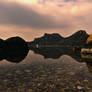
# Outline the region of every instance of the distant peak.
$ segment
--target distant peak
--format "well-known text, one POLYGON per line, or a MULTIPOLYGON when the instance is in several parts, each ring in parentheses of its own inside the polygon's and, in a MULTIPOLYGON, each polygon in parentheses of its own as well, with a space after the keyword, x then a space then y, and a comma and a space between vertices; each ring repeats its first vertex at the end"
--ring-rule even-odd
POLYGON ((81 33, 86 33, 86 31, 84 30, 79 30, 78 33, 83 34, 81 33))
POLYGON ((48 35, 48 33, 43 34, 46 35, 48 35))
POLYGON ((54 33, 48 34, 50 33, 45 33, 44 36, 57 36, 61 37, 62 36, 58 33, 54 33))

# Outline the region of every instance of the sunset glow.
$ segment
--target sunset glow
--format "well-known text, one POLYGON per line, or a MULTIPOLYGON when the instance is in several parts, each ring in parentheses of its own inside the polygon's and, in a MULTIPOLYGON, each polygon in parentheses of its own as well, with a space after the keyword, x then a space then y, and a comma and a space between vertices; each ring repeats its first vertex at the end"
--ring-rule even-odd
POLYGON ((71 8, 71 13, 73 13, 73 14, 77 12, 78 9, 79 8, 75 6, 71 8))
POLYGON ((29 4, 33 4, 37 3, 37 0, 17 0, 23 3, 29 4))

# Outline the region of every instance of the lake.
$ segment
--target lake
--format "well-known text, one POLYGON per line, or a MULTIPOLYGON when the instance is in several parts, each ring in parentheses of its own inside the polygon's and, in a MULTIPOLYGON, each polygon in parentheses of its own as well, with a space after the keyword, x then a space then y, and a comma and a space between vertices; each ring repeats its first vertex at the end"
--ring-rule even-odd
POLYGON ((75 53, 71 53, 69 50, 68 52, 64 51, 63 52, 59 50, 53 49, 48 51, 48 49, 43 50, 41 49, 37 50, 37 49, 35 50, 30 50, 28 54, 24 60, 18 63, 11 62, 6 60, 1 60, 0 63, 0 92, 92 92, 92 66, 91 61, 92 61, 89 56, 81 55, 75 53))

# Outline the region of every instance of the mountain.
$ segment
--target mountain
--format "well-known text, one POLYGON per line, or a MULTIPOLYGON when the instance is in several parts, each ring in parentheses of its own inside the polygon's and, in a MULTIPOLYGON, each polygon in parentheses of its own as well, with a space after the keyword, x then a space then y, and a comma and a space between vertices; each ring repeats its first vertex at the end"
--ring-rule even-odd
MULTIPOLYGON (((4 49, 5 53, 11 56, 12 57, 13 56, 14 58, 14 55, 13 54, 18 53, 18 55, 20 54, 21 56, 21 53, 26 52, 24 54, 28 52, 29 51, 28 46, 28 45, 25 40, 20 37, 13 37, 6 39, 4 42, 4 49), (20 51, 20 52, 19 53, 19 51, 20 51), (14 53, 14 52, 15 52, 16 53, 14 53)), ((16 55, 17 55, 17 54, 16 54, 16 55)))
POLYGON ((9 38, 5 40, 0 39, 0 60, 1 60, 5 59, 9 61, 18 63, 19 62, 25 58, 26 57, 29 50, 28 45, 26 41, 20 37, 13 37, 9 38))
POLYGON ((45 33, 44 36, 43 36, 39 38, 35 38, 34 41, 30 42, 29 44, 33 46, 38 45, 36 44, 41 45, 45 45, 43 46, 48 45, 55 45, 59 43, 57 42, 59 42, 63 39, 65 39, 63 37, 56 33, 50 34, 45 33))
POLYGON ((87 31, 81 30, 68 37, 64 39, 59 42, 60 45, 64 45, 77 46, 81 46, 85 45, 87 40, 89 36, 86 32, 87 31))
POLYGON ((50 34, 45 33, 44 36, 43 36, 39 38, 33 39, 35 40, 31 42, 30 41, 29 46, 37 46, 35 45, 42 46, 50 46, 50 45, 54 46, 58 45, 59 46, 81 46, 85 45, 87 40, 89 36, 86 32, 87 31, 81 30, 77 32, 70 36, 65 38, 56 33, 50 34))

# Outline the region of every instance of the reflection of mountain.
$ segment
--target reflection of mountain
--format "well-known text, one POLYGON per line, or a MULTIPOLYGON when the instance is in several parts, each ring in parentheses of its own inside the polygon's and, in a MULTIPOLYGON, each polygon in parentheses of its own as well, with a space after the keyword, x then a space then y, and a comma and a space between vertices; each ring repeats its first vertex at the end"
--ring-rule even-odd
POLYGON ((33 39, 35 40, 31 42, 30 41, 29 46, 37 46, 35 45, 42 46, 49 46, 47 45, 58 46, 56 45, 61 46, 68 46, 66 45, 71 46, 84 46, 86 43, 87 39, 89 36, 85 31, 81 30, 79 31, 74 34, 70 36, 65 38, 59 35, 60 34, 54 34, 56 33, 52 34, 46 34, 43 36, 39 38, 33 39))
POLYGON ((21 62, 24 58, 25 60, 26 55, 27 57, 28 51, 26 52, 24 52, 18 49, 17 52, 15 49, 15 51, 10 54, 12 55, 6 54, 7 55, 3 58, 6 59, 8 61, 17 63, 21 62))
POLYGON ((91 73, 92 73, 92 59, 90 63, 88 62, 86 63, 88 68, 91 73))
POLYGON ((52 48, 48 47, 50 48, 42 47, 44 48, 40 47, 42 48, 31 48, 32 51, 34 51, 34 53, 39 54, 43 56, 45 57, 43 58, 48 58, 57 59, 64 55, 66 55, 70 56, 78 62, 85 62, 86 63, 88 68, 91 73, 92 71, 92 54, 82 54, 78 52, 74 52, 72 48, 65 48, 67 47, 63 48, 58 48, 52 47, 54 48, 50 47, 52 48))
POLYGON ((57 59, 61 57, 63 55, 68 55, 72 57, 78 61, 81 61, 80 57, 81 59, 81 55, 77 52, 76 53, 74 52, 72 47, 70 48, 65 48, 67 47, 63 48, 65 47, 61 48, 49 47, 50 48, 42 47, 40 48, 31 48, 32 51, 35 51, 33 52, 41 55, 45 57, 43 58, 48 58, 57 59))
POLYGON ((91 73, 92 73, 92 54, 88 54, 90 55, 85 55, 83 56, 82 54, 82 57, 88 68, 91 73))
POLYGON ((27 43, 21 38, 19 37, 13 37, 11 38, 10 38, 4 41, 0 42, 0 44, 4 44, 0 46, 3 46, 1 47, 0 48, 0 60, 6 59, 7 60, 12 62, 16 62, 17 63, 21 61, 26 57, 29 50, 28 47, 27 43))

